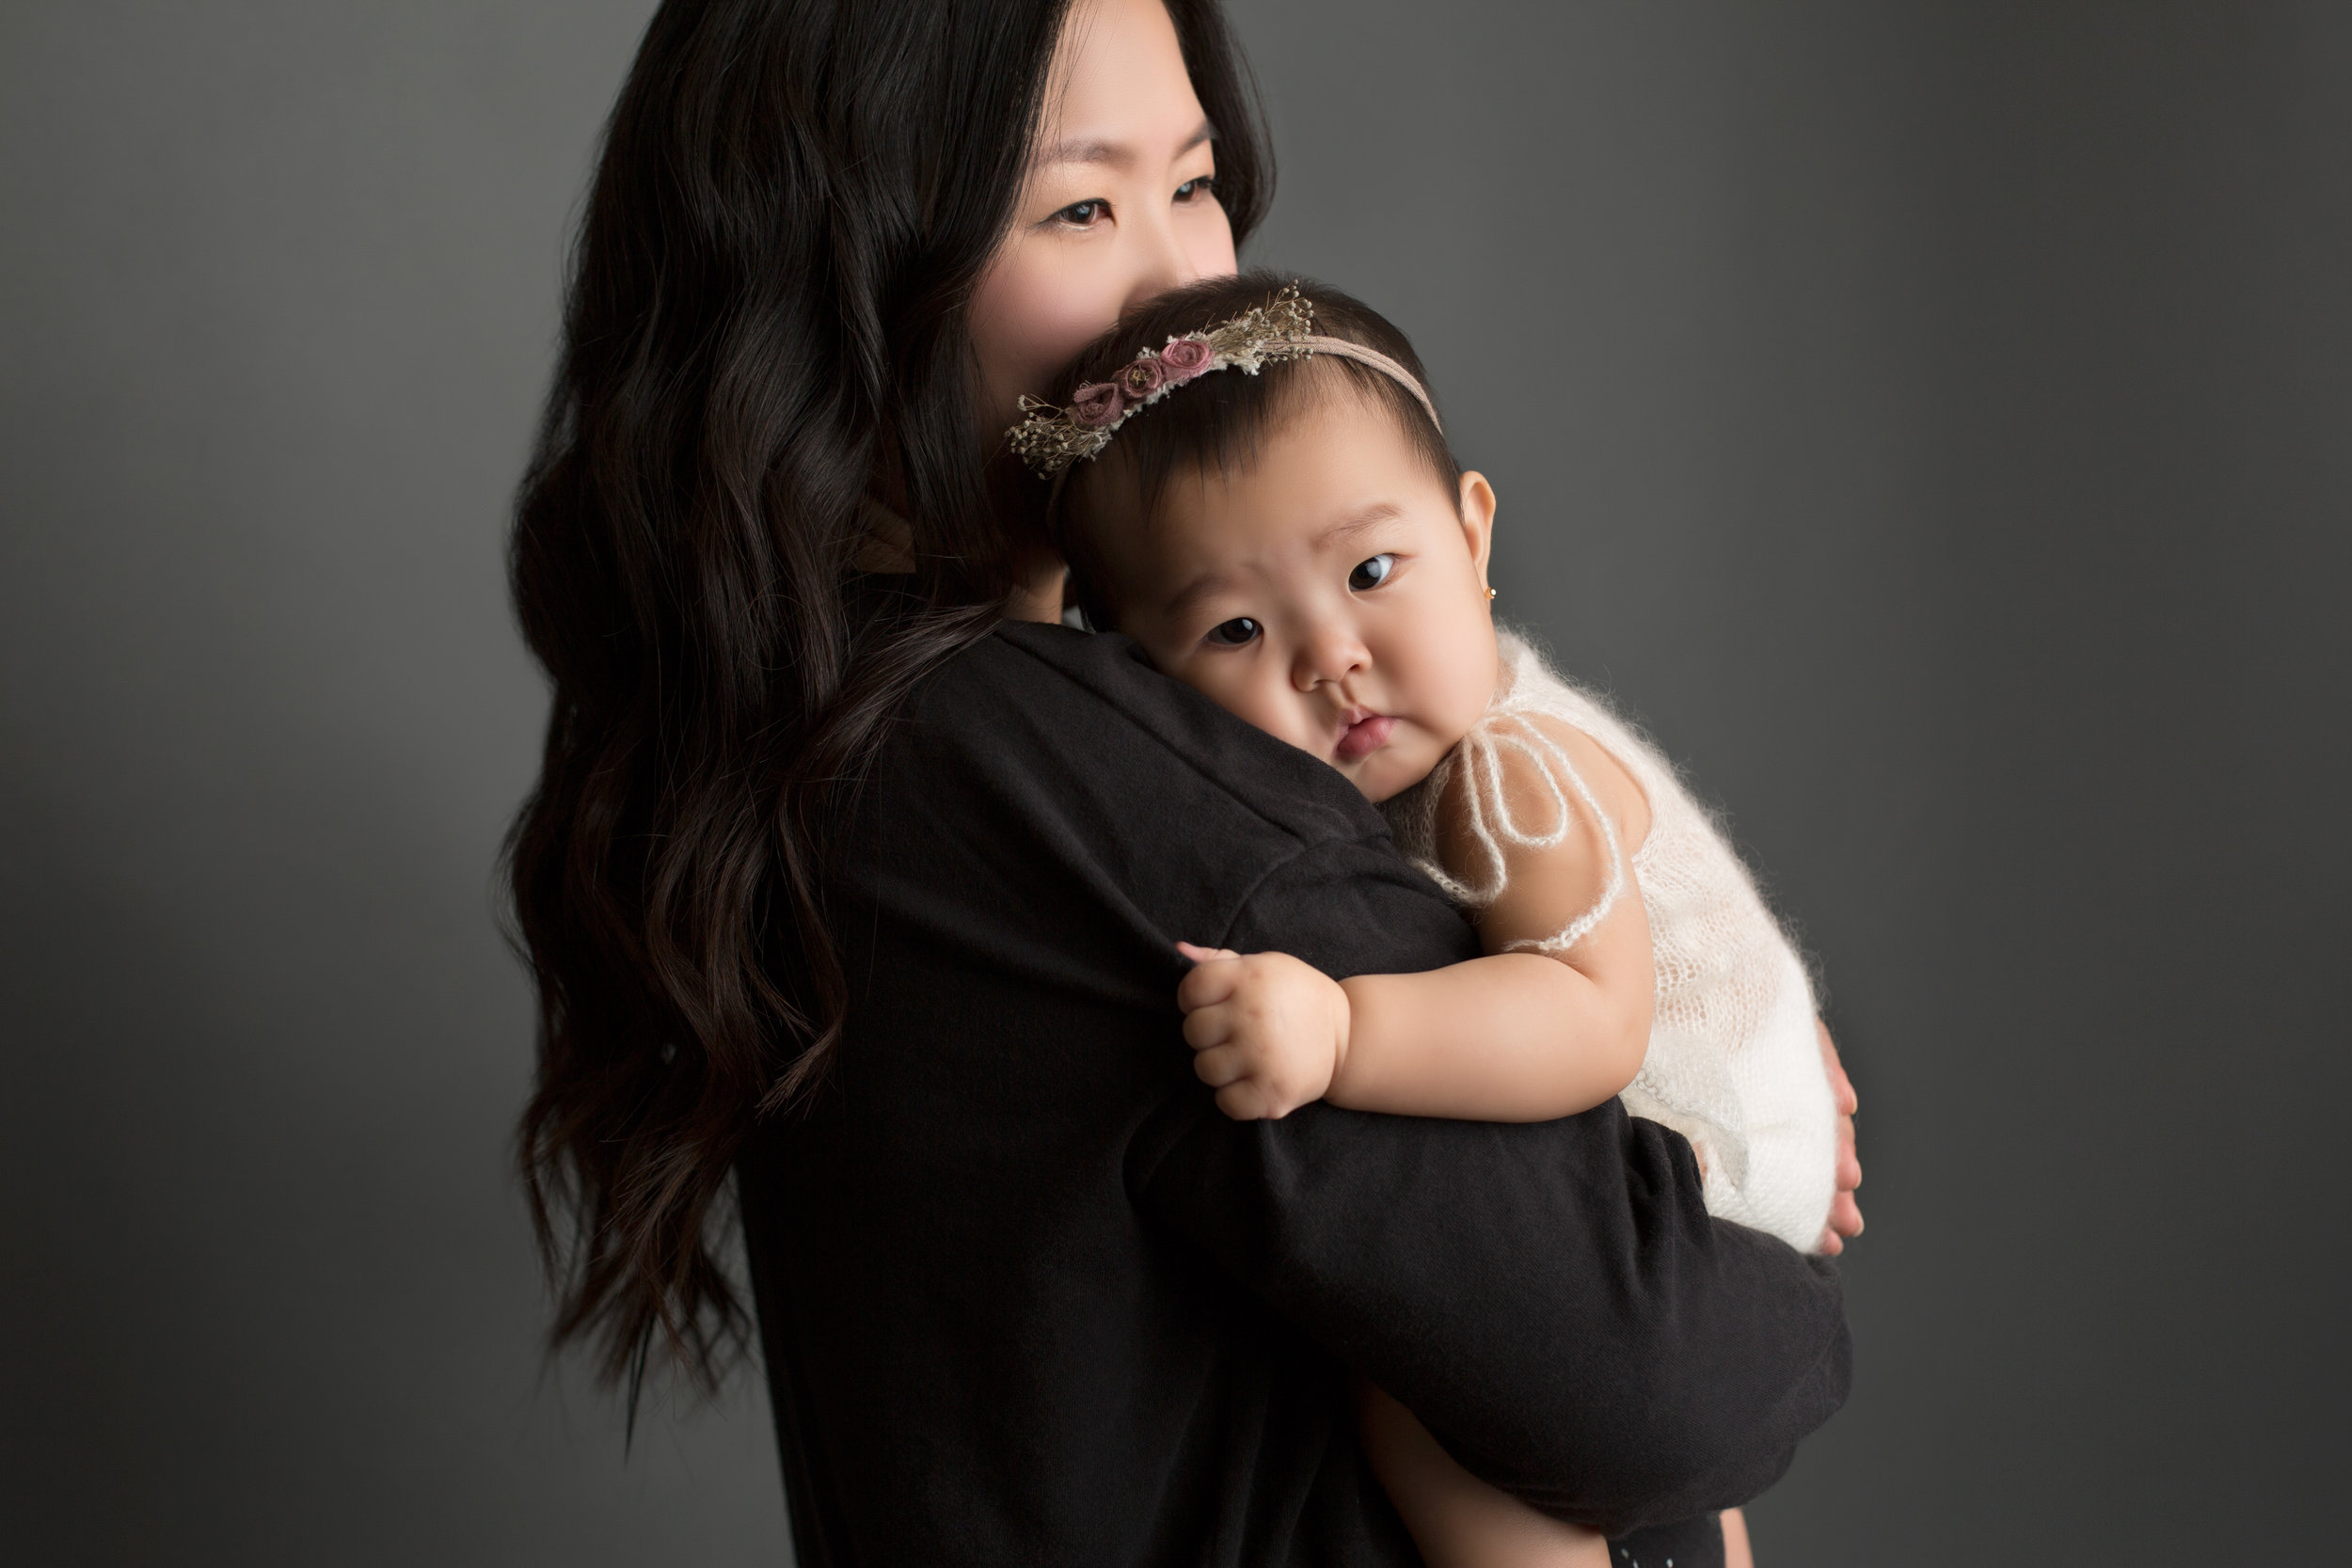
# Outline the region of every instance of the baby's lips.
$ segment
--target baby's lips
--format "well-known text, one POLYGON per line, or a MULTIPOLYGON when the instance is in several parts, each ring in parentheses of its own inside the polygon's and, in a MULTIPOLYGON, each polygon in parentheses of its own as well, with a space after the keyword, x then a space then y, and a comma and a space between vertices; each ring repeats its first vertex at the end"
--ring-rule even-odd
POLYGON ((1397 721, 1391 716, 1375 714, 1349 725, 1342 734, 1334 750, 1339 760, 1353 762, 1387 745, 1397 721))

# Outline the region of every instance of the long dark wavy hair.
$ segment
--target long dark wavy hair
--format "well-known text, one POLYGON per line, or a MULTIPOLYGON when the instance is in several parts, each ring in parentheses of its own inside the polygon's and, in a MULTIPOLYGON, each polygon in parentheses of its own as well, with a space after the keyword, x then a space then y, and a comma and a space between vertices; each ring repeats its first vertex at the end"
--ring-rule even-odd
MULTIPOLYGON (((590 1344, 600 1373, 637 1391, 657 1339, 707 1386, 743 1338, 747 1314, 720 1253, 734 1163, 755 1123, 811 1093, 840 1039, 845 990, 826 917, 827 834, 909 689, 998 619, 1024 540, 991 509, 964 313, 969 295, 1011 221, 1068 0, 666 0, 653 19, 609 123, 569 270, 561 359, 516 508, 509 571, 523 631, 553 684, 541 775, 511 832, 506 858, 516 931, 538 983, 537 1085, 518 1127, 518 1162, 558 1302, 551 1342, 590 1344), (885 473, 913 533, 914 574, 878 578, 856 572, 859 504, 885 473)), ((1167 0, 1194 85, 1217 136, 1216 191, 1239 241, 1263 214, 1272 181, 1254 90, 1216 0, 1167 0)))

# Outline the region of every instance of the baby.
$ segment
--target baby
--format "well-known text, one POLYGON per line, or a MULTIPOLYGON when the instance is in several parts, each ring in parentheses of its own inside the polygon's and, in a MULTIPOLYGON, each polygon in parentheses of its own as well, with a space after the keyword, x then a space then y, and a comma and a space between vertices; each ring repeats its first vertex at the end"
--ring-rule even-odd
MULTIPOLYGON (((1011 446, 1054 483, 1051 521, 1087 618, 1135 638, 1157 666, 1257 726, 1326 760, 1388 813, 1400 847, 1474 916, 1485 957, 1430 973, 1329 978, 1294 957, 1196 948, 1177 996, 1198 1074, 1234 1118, 1279 1117, 1317 1099, 1362 1112, 1512 1121, 1569 1117, 1621 1095, 1629 1110, 1684 1132, 1698 1156, 1709 1212, 1812 1248, 1834 1197, 1835 1118, 1805 970, 1724 837, 1661 755, 1599 701, 1554 674, 1526 643, 1494 626, 1487 573, 1496 496, 1486 479, 1455 464, 1409 343, 1385 320, 1343 293, 1259 276, 1205 282, 1154 302, 1080 357, 1064 407, 1027 401, 1011 446)), ((1360 1406, 1367 1453, 1431 1564, 1607 1561, 1600 1538, 1541 1514, 1468 1475, 1394 1400, 1366 1387, 1360 1406)))

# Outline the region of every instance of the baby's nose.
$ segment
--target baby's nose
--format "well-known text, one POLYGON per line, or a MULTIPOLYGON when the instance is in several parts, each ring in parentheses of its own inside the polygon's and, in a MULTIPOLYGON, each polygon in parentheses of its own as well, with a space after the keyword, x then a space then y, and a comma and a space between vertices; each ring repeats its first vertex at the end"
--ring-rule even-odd
POLYGON ((1322 628, 1302 642, 1294 666, 1294 684, 1300 692, 1311 692, 1323 684, 1338 684, 1369 665, 1369 655, 1362 642, 1344 628, 1322 628))

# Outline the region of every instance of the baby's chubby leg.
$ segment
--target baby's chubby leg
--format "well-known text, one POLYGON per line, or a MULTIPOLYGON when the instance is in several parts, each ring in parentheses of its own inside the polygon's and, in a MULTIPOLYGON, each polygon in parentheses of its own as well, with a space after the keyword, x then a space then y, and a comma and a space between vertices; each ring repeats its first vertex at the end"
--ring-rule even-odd
POLYGON ((1602 1568, 1609 1560, 1607 1543, 1600 1534, 1551 1518, 1471 1475, 1454 1460, 1405 1406, 1368 1382, 1357 1380, 1359 1433, 1375 1473, 1431 1568, 1602 1568))
POLYGON ((1741 1509, 1729 1509, 1721 1513, 1721 1523, 1724 1538, 1726 1568, 1754 1568, 1752 1549, 1741 1509))

